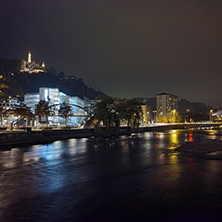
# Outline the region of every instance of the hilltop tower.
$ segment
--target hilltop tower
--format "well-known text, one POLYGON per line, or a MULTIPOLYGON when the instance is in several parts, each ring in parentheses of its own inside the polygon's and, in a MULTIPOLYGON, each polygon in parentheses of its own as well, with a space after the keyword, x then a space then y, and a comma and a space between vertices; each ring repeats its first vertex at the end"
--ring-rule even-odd
POLYGON ((31 52, 30 50, 28 54, 28 58, 27 62, 30 63, 31 63, 31 52))
POLYGON ((36 61, 32 61, 32 58, 31 51, 29 51, 28 56, 28 57, 27 61, 23 60, 22 61, 22 66, 20 72, 27 72, 31 74, 32 73, 37 73, 46 72, 45 69, 45 62, 41 63, 43 64, 41 66, 40 64, 35 62, 36 61))

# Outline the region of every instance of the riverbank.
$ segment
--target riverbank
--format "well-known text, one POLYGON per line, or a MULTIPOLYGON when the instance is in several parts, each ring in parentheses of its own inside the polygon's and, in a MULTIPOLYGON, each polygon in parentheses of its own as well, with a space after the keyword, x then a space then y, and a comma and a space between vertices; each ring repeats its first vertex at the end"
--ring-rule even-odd
MULTIPOLYGON (((142 133, 152 131, 164 131, 180 129, 183 130, 196 130, 201 131, 201 128, 203 128, 205 134, 206 132, 206 128, 210 129, 210 125, 206 126, 206 124, 174 124, 176 125, 170 124, 172 125, 157 125, 146 127, 142 127, 131 129, 131 127, 121 127, 117 131, 113 132, 108 132, 106 128, 100 128, 100 130, 90 129, 62 128, 64 129, 53 129, 49 127, 44 129, 38 130, 29 128, 29 127, 18 130, 8 131, 0 127, 0 147, 5 146, 17 145, 28 144, 35 144, 52 142, 57 140, 61 140, 73 138, 88 138, 93 136, 96 137, 109 137, 123 135, 131 135, 131 133, 142 133)), ((213 124, 213 128, 219 128, 214 133, 218 135, 222 135, 222 130, 221 132, 220 124, 213 124)))
POLYGON ((62 140, 72 138, 76 138, 89 137, 94 135, 94 129, 70 129, 50 130, 47 129, 43 130, 31 130, 15 131, 9 132, 5 131, 0 133, 0 144, 1 146, 5 146, 23 144, 36 144, 40 143, 51 142, 57 140, 62 140))
POLYGON ((120 135, 130 135, 131 133, 131 128, 129 127, 121 127, 118 131, 117 133, 111 135, 102 133, 100 134, 93 129, 74 129, 70 128, 60 129, 51 129, 51 128, 39 130, 31 130, 33 129, 27 127, 22 130, 7 131, 3 130, 2 132, 0 129, 0 147, 5 146, 17 145, 28 144, 35 144, 52 142, 58 140, 63 140, 73 138, 79 138, 100 137, 106 137, 120 135))

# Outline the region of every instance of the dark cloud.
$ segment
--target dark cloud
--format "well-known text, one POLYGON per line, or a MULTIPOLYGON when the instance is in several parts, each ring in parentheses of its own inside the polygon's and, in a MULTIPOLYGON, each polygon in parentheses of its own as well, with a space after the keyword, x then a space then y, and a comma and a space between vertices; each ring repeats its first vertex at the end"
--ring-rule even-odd
POLYGON ((217 106, 221 106, 221 85, 222 78, 221 71, 222 65, 221 60, 222 42, 221 44, 222 28, 221 24, 222 18, 222 1, 188 0, 148 0, 144 1, 122 0, 49 0, 45 1, 41 0, 13 0, 3 0, 0 10, 1 28, 0 38, 1 42, 1 56, 9 58, 25 58, 28 51, 32 51, 34 59, 38 61, 46 60, 46 64, 54 66, 59 70, 63 70, 67 74, 82 77, 86 83, 113 96, 126 97, 144 96, 151 97, 158 93, 165 91, 193 101, 198 101, 217 106))

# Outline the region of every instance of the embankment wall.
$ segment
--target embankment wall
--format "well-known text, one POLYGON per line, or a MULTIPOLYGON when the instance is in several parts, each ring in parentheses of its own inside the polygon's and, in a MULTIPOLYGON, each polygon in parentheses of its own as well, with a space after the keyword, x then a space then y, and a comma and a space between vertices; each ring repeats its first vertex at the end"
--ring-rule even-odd
POLYGON ((72 138, 80 138, 94 136, 95 132, 94 133, 94 129, 79 129, 71 130, 73 129, 67 130, 61 129, 63 130, 49 130, 33 131, 29 130, 25 131, 20 131, 6 132, 0 133, 0 145, 2 146, 16 144, 31 144, 48 142, 58 140, 60 140, 72 138))

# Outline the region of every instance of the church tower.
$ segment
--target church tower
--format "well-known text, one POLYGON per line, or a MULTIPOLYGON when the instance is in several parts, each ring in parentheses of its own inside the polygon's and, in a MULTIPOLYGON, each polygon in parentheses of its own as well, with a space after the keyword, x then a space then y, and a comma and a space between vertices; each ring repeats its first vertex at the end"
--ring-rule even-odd
POLYGON ((29 51, 28 56, 28 57, 27 61, 23 61, 23 62, 20 72, 26 72, 31 74, 32 73, 46 72, 45 69, 45 62, 41 63, 43 64, 41 66, 40 64, 35 62, 36 61, 32 61, 32 58, 31 51, 29 51))
POLYGON ((31 63, 31 52, 29 50, 28 57, 28 61, 26 62, 31 63))

